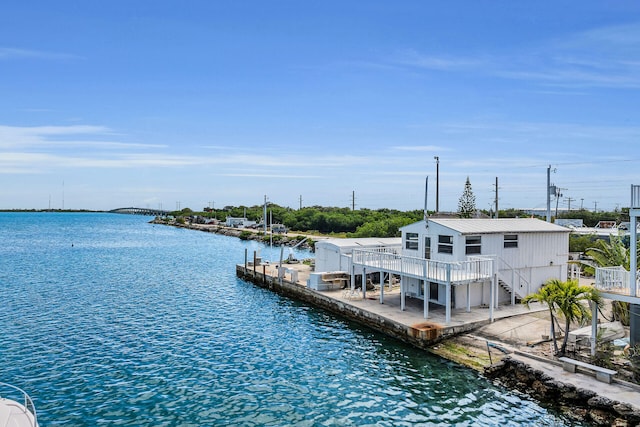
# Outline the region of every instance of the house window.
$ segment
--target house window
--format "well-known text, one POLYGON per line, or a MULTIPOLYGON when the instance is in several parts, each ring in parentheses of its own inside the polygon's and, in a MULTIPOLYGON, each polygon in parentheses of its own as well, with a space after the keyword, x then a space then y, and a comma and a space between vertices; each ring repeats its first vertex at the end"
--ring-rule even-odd
POLYGON ((443 235, 439 235, 438 238, 438 253, 452 254, 453 252, 453 236, 443 235))
POLYGON ((425 237, 424 256, 425 259, 431 259, 431 238, 429 237, 425 237))
POLYGON ((411 250, 418 250, 419 243, 418 240, 418 233, 406 233, 406 237, 405 248, 411 250))
POLYGON ((468 255, 479 254, 481 253, 481 237, 479 236, 466 236, 466 252, 464 252, 468 255))
POLYGON ((504 235, 504 248, 517 248, 518 246, 518 235, 512 234, 510 235, 504 235))

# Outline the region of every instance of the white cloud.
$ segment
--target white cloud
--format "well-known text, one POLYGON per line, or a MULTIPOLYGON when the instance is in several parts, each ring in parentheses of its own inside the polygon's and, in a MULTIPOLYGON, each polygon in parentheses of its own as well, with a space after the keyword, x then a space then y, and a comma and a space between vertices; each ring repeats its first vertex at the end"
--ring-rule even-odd
POLYGON ((484 64, 485 60, 478 58, 430 55, 431 54, 424 54, 412 49, 408 49, 399 52, 392 60, 395 64, 433 70, 457 70, 476 69, 484 64))
POLYGON ((429 145, 423 146, 418 145, 414 146, 394 146, 390 148, 400 151, 408 151, 429 152, 434 152, 449 151, 450 149, 446 147, 441 146, 429 145))
POLYGON ((408 70, 445 71, 463 73, 472 72, 478 75, 493 76, 506 79, 525 80, 549 87, 579 88, 583 87, 640 88, 640 23, 603 27, 566 35, 565 37, 552 40, 541 40, 537 46, 522 46, 510 53, 501 53, 489 52, 481 54, 463 55, 443 55, 437 52, 422 52, 412 49, 403 50, 398 52, 385 62, 408 70))
POLYGON ((16 48, 0 47, 0 60, 29 59, 44 59, 48 60, 65 59, 77 58, 77 56, 69 54, 53 52, 49 52, 34 50, 16 48))

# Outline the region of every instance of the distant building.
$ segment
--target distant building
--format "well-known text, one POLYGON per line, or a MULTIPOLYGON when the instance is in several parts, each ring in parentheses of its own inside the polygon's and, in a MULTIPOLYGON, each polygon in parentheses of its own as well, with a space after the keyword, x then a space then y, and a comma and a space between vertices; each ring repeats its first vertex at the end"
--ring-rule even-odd
POLYGON ((249 227, 256 224, 256 222, 255 221, 251 221, 246 218, 242 217, 227 217, 225 223, 226 227, 249 227))

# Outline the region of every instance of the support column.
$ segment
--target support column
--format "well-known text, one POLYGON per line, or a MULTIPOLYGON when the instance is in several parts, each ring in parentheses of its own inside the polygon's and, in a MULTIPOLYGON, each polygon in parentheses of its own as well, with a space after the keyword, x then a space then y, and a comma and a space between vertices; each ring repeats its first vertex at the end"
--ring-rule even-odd
POLYGON ((352 263, 351 268, 351 276, 350 281, 351 293, 355 292, 355 267, 352 263))
POLYGON ((446 278, 447 280, 446 285, 445 308, 445 322, 447 325, 450 324, 451 318, 451 264, 447 264, 446 278))
POLYGON ((428 316, 428 304, 429 304, 427 296, 427 289, 428 285, 426 279, 422 282, 424 283, 423 288, 423 300, 424 298, 423 305, 423 316, 426 320, 428 316))
POLYGON ((379 282, 380 288, 380 304, 383 304, 384 302, 384 271, 381 270, 380 273, 380 284, 379 282))
POLYGON ((494 322, 494 299, 495 301, 494 294, 494 286, 496 286, 497 278, 497 273, 495 270, 496 261, 492 259, 492 272, 490 284, 490 295, 489 314, 490 322, 494 322))
POLYGON ((404 275, 401 275, 400 279, 401 297, 401 311, 404 311, 405 309, 405 292, 406 294, 404 280, 404 275))
POLYGON ((592 314, 592 319, 591 342, 591 356, 595 356, 596 352, 597 327, 597 323, 598 305, 594 302, 590 302, 592 314))
POLYGON ((635 297, 637 296, 637 285, 636 287, 637 279, 637 256, 636 258, 637 250, 637 219, 634 213, 630 212, 630 228, 631 226, 630 235, 630 280, 630 296, 635 297))
MULTIPOLYGON (((638 267, 637 262, 637 218, 640 214, 640 207, 637 199, 638 193, 634 193, 638 186, 631 185, 631 207, 629 211, 630 219, 630 285, 630 296, 637 297, 637 271, 638 267)), ((640 342, 640 332, 638 329, 640 322, 636 316, 640 313, 640 305, 635 303, 630 303, 630 345, 633 346, 640 342)))
POLYGON ((428 271, 428 260, 424 260, 424 266, 423 289, 423 296, 424 300, 423 313, 425 319, 429 318, 428 317, 429 305, 429 292, 428 271))
POLYGON ((466 296, 466 311, 468 314, 471 310, 471 301, 470 288, 470 284, 469 282, 466 286, 467 295, 466 296))
POLYGON ((363 266, 362 281, 362 296, 363 300, 366 299, 366 267, 363 266))

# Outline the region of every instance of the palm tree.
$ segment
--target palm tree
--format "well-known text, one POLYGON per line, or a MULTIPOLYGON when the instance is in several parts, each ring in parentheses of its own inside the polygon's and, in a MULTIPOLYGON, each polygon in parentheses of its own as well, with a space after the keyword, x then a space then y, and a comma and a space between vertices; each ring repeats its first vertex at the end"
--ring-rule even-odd
MULTIPOLYGON (((621 266, 628 271, 630 270, 630 250, 625 243, 621 235, 611 235, 609 240, 601 239, 595 242, 594 247, 586 249, 585 254, 591 258, 596 266, 601 267, 612 267, 621 266)), ((629 326, 629 313, 630 307, 628 302, 618 301, 613 300, 612 307, 614 318, 621 321, 623 325, 629 326)), ((636 256, 637 261, 636 266, 640 265, 640 246, 636 256)), ((591 265, 587 268, 593 269, 591 265)))
POLYGON ((630 251, 625 244, 621 236, 613 234, 609 237, 609 241, 603 239, 597 240, 593 247, 589 248, 584 253, 591 258, 598 267, 621 266, 628 270, 630 266, 630 251))
POLYGON ((551 333, 553 337, 554 349, 555 353, 561 356, 565 354, 568 341, 569 329, 572 322, 582 322, 591 318, 591 314, 584 302, 589 302, 602 303, 601 298, 598 292, 595 288, 589 286, 579 285, 576 280, 569 280, 565 282, 555 279, 551 279, 536 293, 527 296, 523 299, 522 303, 528 306, 530 302, 540 302, 548 305, 551 317, 551 333), (564 338, 560 350, 558 350, 557 342, 555 336, 555 331, 556 313, 561 314, 565 321, 564 338))
POLYGON ((555 311, 556 307, 555 306, 556 295, 554 287, 547 283, 540 288, 537 293, 530 294, 524 297, 521 302, 523 304, 530 308, 530 303, 537 302, 548 305, 551 322, 550 334, 552 338, 554 349, 554 353, 558 354, 558 347, 556 338, 555 327, 556 320, 555 311))
POLYGON ((588 307, 583 302, 592 302, 598 304, 602 304, 602 299, 597 289, 590 286, 579 285, 578 280, 571 280, 564 282, 555 279, 555 286, 558 289, 556 302, 558 310, 565 319, 565 333, 562 345, 560 351, 560 355, 565 355, 568 340, 570 324, 573 322, 581 322, 591 319, 591 314, 588 307))

